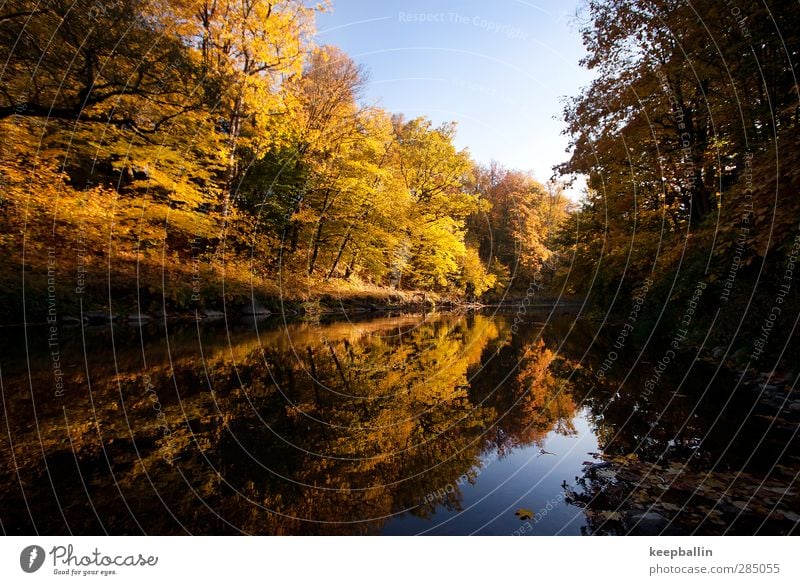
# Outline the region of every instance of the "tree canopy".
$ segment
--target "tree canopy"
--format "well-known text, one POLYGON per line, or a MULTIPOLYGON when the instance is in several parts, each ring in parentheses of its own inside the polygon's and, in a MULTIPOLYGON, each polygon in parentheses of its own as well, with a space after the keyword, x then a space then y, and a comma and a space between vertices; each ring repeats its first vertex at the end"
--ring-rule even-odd
MULTIPOLYGON (((743 267, 776 251, 778 260, 789 240, 790 230, 800 214, 793 192, 798 181, 797 159, 798 91, 793 67, 800 49, 795 5, 789 1, 724 3, 711 0, 591 0, 585 4, 582 33, 587 54, 581 63, 596 74, 586 90, 566 103, 564 117, 572 145, 571 158, 559 168, 563 174, 587 176, 588 190, 583 206, 569 231, 579 268, 598 275, 598 290, 613 294, 622 282, 629 291, 654 273, 665 279, 676 274, 680 265, 712 282, 725 278, 738 237, 745 241, 743 267)), ((589 280, 575 286, 586 291, 589 280)))
MULTIPOLYGON (((289 286, 293 294, 338 283, 347 287, 427 290, 444 296, 477 298, 517 284, 517 264, 530 276, 551 253, 551 227, 542 220, 550 203, 542 186, 529 176, 501 169, 502 183, 494 184, 467 151, 456 146, 456 124, 423 118, 407 119, 364 102, 362 94, 368 73, 339 48, 314 44, 314 16, 328 4, 312 6, 299 0, 192 1, 120 0, 112 3, 9 0, 0 9, 0 42, 9 58, 0 75, 0 124, 5 136, 0 157, 4 186, 4 247, 18 261, 24 210, 33 206, 61 226, 53 233, 47 221, 28 223, 27 241, 67 241, 67 247, 88 246, 94 258, 112 253, 120 289, 127 289, 131 278, 155 276, 167 257, 176 278, 168 283, 159 278, 143 289, 154 293, 165 285, 174 288, 166 294, 180 307, 226 303, 224 289, 242 292, 248 284, 275 296, 277 288, 289 286), (188 287, 199 262, 206 288, 203 295, 188 287), (487 221, 498 237, 498 248, 488 244, 487 221), (94 236, 78 238, 88 220, 94 236), (58 198, 57 212, 49 203, 58 198)), ((46 258, 28 255, 30 278, 45 274, 46 258)), ((98 278, 86 290, 106 298, 98 278)), ((75 264, 75 257, 66 255, 61 265, 75 264)))

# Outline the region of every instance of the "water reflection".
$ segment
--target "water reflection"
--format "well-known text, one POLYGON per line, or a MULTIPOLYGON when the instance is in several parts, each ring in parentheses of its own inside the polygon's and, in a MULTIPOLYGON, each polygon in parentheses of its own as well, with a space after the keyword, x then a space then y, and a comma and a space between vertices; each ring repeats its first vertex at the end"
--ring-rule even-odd
MULTIPOLYGON (((330 323, 265 321, 228 327, 208 323, 171 326, 168 334, 158 326, 63 330, 59 345, 65 392, 57 397, 46 330, 6 331, 0 352, 5 432, 0 435, 5 464, 0 472, 0 518, 7 533, 290 534, 396 534, 413 533, 556 534, 688 531, 700 523, 712 534, 732 511, 724 507, 712 510, 711 491, 685 491, 705 471, 707 486, 732 486, 732 497, 760 482, 772 490, 792 484, 752 463, 729 484, 725 475, 745 464, 727 447, 746 444, 747 435, 733 436, 728 425, 714 423, 723 395, 708 391, 700 401, 689 389, 644 397, 636 392, 637 366, 610 373, 600 383, 593 373, 603 356, 588 325, 571 315, 527 324, 511 336, 510 319, 502 316, 437 314, 330 323)), ((778 512, 771 530, 781 532, 797 496, 789 494, 771 513, 752 507, 749 515, 757 519, 778 512)), ((775 451, 775 437, 766 433, 765 454, 775 451)), ((794 452, 784 450, 779 463, 786 467, 794 452)))
POLYGON ((575 404, 563 393, 549 401, 548 393, 560 391, 547 369, 553 358, 540 341, 525 350, 524 367, 510 380, 497 384, 517 358, 505 320, 475 314, 375 319, 359 323, 305 324, 237 330, 208 326, 186 328, 166 336, 157 328, 141 333, 135 328, 114 328, 114 356, 108 351, 112 332, 102 329, 62 342, 61 354, 67 371, 63 400, 54 396, 52 374, 47 368, 46 338, 30 330, 31 380, 18 349, 3 352, 4 395, 9 431, 2 449, 10 460, 3 478, 3 525, 10 531, 194 533, 375 533, 391 517, 405 512, 425 519, 439 507, 458 509, 461 505, 461 486, 475 480, 488 449, 506 451, 538 440, 556 424, 567 431, 575 404), (535 392, 522 390, 540 376, 535 392), (28 514, 26 501, 36 501, 28 514))

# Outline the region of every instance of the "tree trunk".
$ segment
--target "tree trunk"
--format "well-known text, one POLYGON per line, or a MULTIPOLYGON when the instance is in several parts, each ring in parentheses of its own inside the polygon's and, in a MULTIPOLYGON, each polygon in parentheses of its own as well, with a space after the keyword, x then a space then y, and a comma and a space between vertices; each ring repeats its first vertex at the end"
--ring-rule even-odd
POLYGON ((308 269, 308 275, 311 276, 314 270, 319 251, 321 238, 325 220, 325 216, 321 216, 318 222, 313 241, 313 247, 308 269))
POLYGON ((340 245, 333 263, 327 275, 326 280, 332 278, 345 250, 346 246, 349 242, 350 238, 350 230, 348 227, 348 230, 340 245))
POLYGON ((695 181, 690 191, 691 213, 691 218, 692 226, 696 227, 702 220, 710 214, 712 206, 710 198, 710 194, 703 181, 701 172, 698 170, 695 174, 695 181))
POLYGON ((230 119, 230 132, 228 142, 229 155, 227 172, 225 182, 223 189, 223 216, 228 216, 232 197, 232 193, 237 173, 236 149, 238 144, 238 140, 241 130, 241 110, 242 106, 241 102, 241 98, 237 98, 230 119))
POLYGON ((681 99, 681 106, 685 128, 676 127, 676 132, 680 141, 684 146, 683 160, 685 164, 691 164, 691 175, 685 177, 687 182, 684 187, 684 192, 688 197, 686 202, 690 207, 690 218, 692 229, 696 228, 711 211, 712 207, 709 190, 705 183, 703 175, 703 168, 705 156, 708 145, 708 132, 707 125, 701 114, 696 116, 696 109, 689 105, 683 105, 682 94, 678 92, 679 99, 681 99))
POLYGON ((344 277, 345 279, 349 279, 355 269, 355 267, 359 252, 358 250, 354 251, 350 262, 346 270, 344 277))
MULTIPOLYGON (((336 194, 332 196, 332 188, 328 188, 326 192, 325 199, 323 203, 322 209, 313 240, 313 248, 311 258, 309 262, 308 275, 311 276, 314 270, 319 251, 324 224, 325 224, 327 211, 331 208, 336 198, 336 194)), ((334 183, 338 180, 341 173, 339 173, 334 181, 334 183)))
POLYGON ((336 257, 332 265, 326 278, 326 280, 331 279, 342 257, 346 247, 351 239, 351 235, 356 223, 365 221, 369 214, 371 208, 367 207, 359 217, 354 220, 349 224, 344 236, 339 246, 336 257))

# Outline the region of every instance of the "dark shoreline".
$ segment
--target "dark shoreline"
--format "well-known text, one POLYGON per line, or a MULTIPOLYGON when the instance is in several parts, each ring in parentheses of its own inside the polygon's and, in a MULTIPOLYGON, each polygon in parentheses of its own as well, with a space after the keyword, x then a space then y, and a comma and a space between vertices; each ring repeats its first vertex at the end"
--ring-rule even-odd
MULTIPOLYGON (((239 318, 244 317, 263 318, 281 316, 292 318, 323 317, 339 317, 346 318, 375 316, 398 313, 424 314, 434 312, 464 312, 489 310, 497 312, 512 313, 524 307, 526 311, 533 309, 543 310, 557 308, 576 309, 585 303, 584 299, 545 298, 531 304, 524 304, 524 298, 486 304, 462 300, 426 298, 424 302, 407 302, 399 295, 396 303, 382 303, 368 297, 340 299, 324 298, 306 302, 271 299, 265 302, 243 303, 232 303, 223 310, 207 308, 186 309, 171 311, 138 312, 134 309, 126 311, 110 311, 106 308, 86 310, 81 313, 67 315, 57 320, 59 325, 101 325, 113 322, 131 325, 168 321, 172 322, 206 320, 210 321, 234 317, 239 318)), ((47 320, 24 321, 0 321, 0 328, 26 326, 43 326, 49 324, 47 320)))

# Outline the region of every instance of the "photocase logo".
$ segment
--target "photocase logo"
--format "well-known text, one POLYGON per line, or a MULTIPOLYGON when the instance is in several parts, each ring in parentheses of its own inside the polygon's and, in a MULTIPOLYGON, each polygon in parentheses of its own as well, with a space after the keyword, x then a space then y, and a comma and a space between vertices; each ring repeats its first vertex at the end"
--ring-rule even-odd
POLYGON ((45 552, 43 548, 37 545, 30 545, 23 549, 20 555, 20 565, 23 571, 27 573, 33 573, 40 569, 45 560, 45 552))

